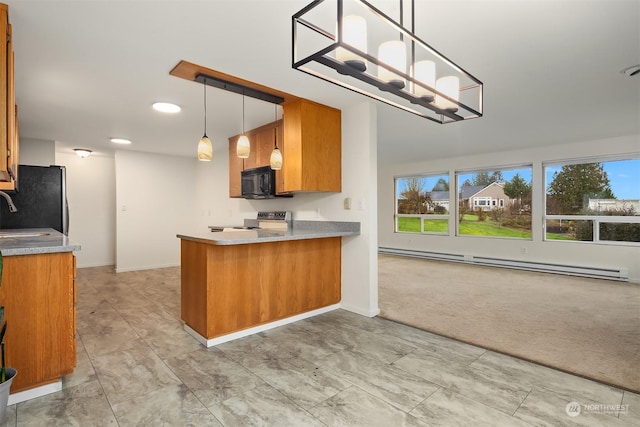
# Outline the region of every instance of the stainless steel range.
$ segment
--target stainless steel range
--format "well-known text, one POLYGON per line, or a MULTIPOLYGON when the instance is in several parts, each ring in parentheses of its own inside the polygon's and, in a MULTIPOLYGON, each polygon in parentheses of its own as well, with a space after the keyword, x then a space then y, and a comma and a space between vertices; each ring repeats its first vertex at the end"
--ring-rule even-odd
POLYGON ((290 211, 260 211, 257 215, 258 227, 262 229, 271 229, 286 230, 290 228, 292 220, 292 215, 290 211))
POLYGON ((291 228, 292 220, 292 213, 289 211, 259 211, 255 220, 253 219, 245 219, 243 226, 208 226, 212 232, 221 231, 234 231, 264 229, 286 230, 291 228))

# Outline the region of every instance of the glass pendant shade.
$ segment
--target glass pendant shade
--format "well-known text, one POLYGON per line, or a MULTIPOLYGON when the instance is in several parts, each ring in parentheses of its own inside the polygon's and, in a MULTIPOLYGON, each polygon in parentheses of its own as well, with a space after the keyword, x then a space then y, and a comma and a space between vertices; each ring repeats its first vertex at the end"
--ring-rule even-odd
POLYGON ((213 156, 213 152, 212 143, 205 133, 198 143, 197 152, 197 156, 198 160, 203 161, 211 161, 213 156))
MULTIPOLYGON (((348 15, 343 18, 343 42, 363 52, 367 53, 367 26, 364 18, 356 15, 348 15)), ((361 71, 366 71, 366 63, 364 59, 348 50, 343 48, 336 48, 336 59, 343 62, 348 65, 361 71)))
POLYGON ((236 149, 237 157, 242 158, 244 159, 249 157, 250 153, 250 142, 247 136, 245 135, 241 135, 237 142, 236 149))
POLYGON ((270 157, 270 165, 271 169, 276 170, 280 170, 282 169, 283 159, 282 154, 279 148, 275 147, 273 150, 270 157))
MULTIPOLYGON (((434 62, 425 60, 426 61, 419 61, 414 64, 414 76, 415 80, 428 86, 435 87, 436 77, 436 68, 434 62)), ((431 91, 417 84, 414 84, 414 89, 413 93, 417 96, 429 101, 433 101, 434 97, 434 93, 431 91)))
MULTIPOLYGON (((456 101, 459 101, 459 78, 455 76, 445 76, 436 80, 436 90, 448 96, 456 101)), ((452 112, 456 112, 458 109, 457 104, 446 99, 439 95, 436 94, 435 103, 438 108, 452 112)))
MULTIPOLYGON (((378 57, 379 61, 395 69, 404 73, 406 72, 406 63, 407 59, 406 48, 404 42, 397 40, 383 42, 379 47, 378 52, 378 57)), ((394 86, 401 89, 405 87, 405 79, 393 72, 379 65, 378 70, 378 76, 381 80, 385 81, 394 86)))

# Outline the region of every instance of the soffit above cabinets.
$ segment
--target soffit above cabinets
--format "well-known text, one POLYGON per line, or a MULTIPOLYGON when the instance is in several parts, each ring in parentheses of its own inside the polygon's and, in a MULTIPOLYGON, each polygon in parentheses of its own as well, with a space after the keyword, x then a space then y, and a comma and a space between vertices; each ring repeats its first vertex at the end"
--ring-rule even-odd
MULTIPOLYGON (((275 98, 282 98, 284 103, 300 100, 299 97, 253 82, 246 80, 186 61, 182 60, 170 71, 170 75, 186 79, 191 81, 202 82, 202 76, 211 77, 219 81, 230 83, 232 85, 245 87, 252 91, 260 92, 271 96, 275 98)), ((234 92, 238 92, 233 89, 226 89, 234 92)), ((217 84, 212 86, 220 88, 217 84)), ((248 92, 246 96, 252 96, 248 92)))

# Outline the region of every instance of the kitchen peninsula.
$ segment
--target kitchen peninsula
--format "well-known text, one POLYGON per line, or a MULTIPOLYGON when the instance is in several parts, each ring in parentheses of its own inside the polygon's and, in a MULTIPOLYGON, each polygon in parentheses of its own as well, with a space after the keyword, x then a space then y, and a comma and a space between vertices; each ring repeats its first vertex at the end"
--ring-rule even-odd
POLYGON ((186 330, 203 344, 208 347, 338 308, 341 297, 341 255, 342 237, 360 235, 360 222, 293 221, 287 230, 259 229, 177 235, 181 240, 181 315, 186 330))

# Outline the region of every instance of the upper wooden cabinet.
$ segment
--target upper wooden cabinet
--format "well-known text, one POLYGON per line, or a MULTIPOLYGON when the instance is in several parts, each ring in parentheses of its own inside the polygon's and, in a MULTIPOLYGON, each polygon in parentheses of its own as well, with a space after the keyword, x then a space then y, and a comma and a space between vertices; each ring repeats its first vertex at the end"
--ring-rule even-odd
POLYGON ((15 103, 14 55, 12 40, 12 29, 8 17, 8 6, 0 3, 0 34, 5 34, 6 45, 0 51, 0 167, 0 190, 15 190, 17 178, 18 154, 17 109, 15 103))
POLYGON ((283 104, 284 147, 283 156, 284 192, 308 191, 329 192, 341 192, 341 111, 333 108, 304 99, 283 104))
POLYGON ((274 128, 277 139, 277 143, 283 155, 283 169, 276 172, 276 193, 282 195, 306 191, 329 192, 341 192, 341 111, 336 109, 304 99, 283 103, 283 119, 246 132, 251 144, 251 152, 249 158, 243 160, 236 157, 236 145, 239 135, 229 138, 229 172, 230 182, 229 191, 230 197, 241 197, 241 170, 269 165, 271 153, 274 147, 274 128))

